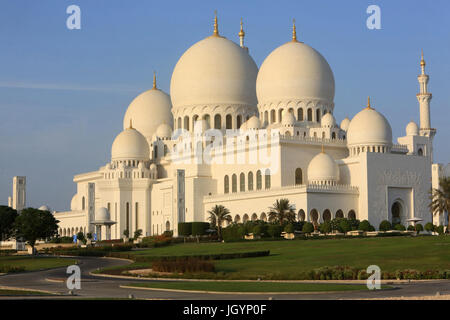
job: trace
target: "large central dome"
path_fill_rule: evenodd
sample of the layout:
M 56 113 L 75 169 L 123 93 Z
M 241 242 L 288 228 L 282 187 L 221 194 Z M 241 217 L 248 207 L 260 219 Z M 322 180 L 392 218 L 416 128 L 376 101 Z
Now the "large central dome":
M 201 105 L 236 104 L 248 105 L 256 107 L 257 103 L 255 86 L 258 69 L 254 61 L 246 51 L 233 42 L 221 36 L 213 35 L 198 42 L 188 49 L 181 57 L 176 65 L 172 75 L 170 92 L 173 106 L 175 108 L 184 106 Z
M 264 61 L 259 71 L 256 88 L 257 92 L 258 101 L 260 105 L 284 100 L 311 99 L 317 99 L 324 100 L 331 104 L 333 102 L 335 90 L 335 83 L 333 73 L 329 65 L 323 56 L 317 51 L 304 43 L 296 41 L 291 41 L 275 49 Z

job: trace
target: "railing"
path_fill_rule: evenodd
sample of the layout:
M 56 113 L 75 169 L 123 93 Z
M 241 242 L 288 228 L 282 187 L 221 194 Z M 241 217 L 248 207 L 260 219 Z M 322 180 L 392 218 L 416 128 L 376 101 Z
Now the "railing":
M 391 148 L 391 152 L 406 153 L 410 152 L 409 151 L 408 147 L 406 146 L 408 145 L 394 144 Z

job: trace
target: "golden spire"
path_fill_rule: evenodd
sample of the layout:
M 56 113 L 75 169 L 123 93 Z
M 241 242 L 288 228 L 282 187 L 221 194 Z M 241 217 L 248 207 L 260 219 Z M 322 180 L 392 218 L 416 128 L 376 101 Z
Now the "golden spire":
M 243 21 L 241 17 L 240 26 L 240 31 L 238 35 L 240 36 L 238 37 L 244 37 L 245 35 L 245 33 L 243 29 Z
M 422 73 L 423 76 L 425 73 L 425 68 L 426 64 L 424 59 L 423 50 L 422 48 L 421 53 L 421 60 L 420 64 Z
M 154 70 L 153 75 L 153 88 L 151 89 L 157 89 L 156 80 L 156 73 Z
M 297 42 L 296 27 L 295 23 L 295 19 L 293 19 L 293 27 L 292 36 L 292 40 L 293 42 Z
M 132 124 L 132 120 L 130 117 L 130 124 L 129 129 L 133 129 Z
M 215 11 L 214 25 L 214 29 L 213 36 L 219 36 L 218 26 L 217 11 L 216 9 Z
M 370 96 L 368 96 L 368 100 L 366 109 L 374 109 L 371 107 L 370 100 Z

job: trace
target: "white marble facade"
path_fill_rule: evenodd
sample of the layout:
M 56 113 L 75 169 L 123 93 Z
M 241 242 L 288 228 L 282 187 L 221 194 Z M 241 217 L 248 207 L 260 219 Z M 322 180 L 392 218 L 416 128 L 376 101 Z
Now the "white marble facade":
M 167 230 L 173 230 L 176 236 L 179 221 L 207 221 L 207 211 L 219 203 L 230 209 L 234 222 L 266 218 L 268 209 L 277 199 L 288 198 L 296 207 L 297 219 L 320 222 L 337 217 L 354 217 L 361 220 L 367 219 L 376 227 L 384 219 L 407 225 L 406 218 L 419 217 L 426 223 L 432 220 L 428 207 L 428 191 L 442 174 L 442 168 L 433 164 L 432 143 L 436 130 L 431 128 L 428 83 L 423 56 L 421 61 L 420 90 L 418 95 L 420 124 L 406 123 L 406 135 L 393 142 L 391 125 L 370 103 L 351 119 L 346 118 L 338 125 L 333 115 L 335 82 L 332 70 L 323 56 L 319 52 L 297 39 L 294 26 L 292 40 L 274 50 L 258 68 L 244 44 L 244 31 L 240 31 L 240 45 L 220 35 L 216 20 L 214 34 L 191 46 L 179 60 L 173 72 L 169 95 L 157 88 L 155 77 L 153 88 L 136 97 L 125 112 L 124 127 L 112 144 L 111 161 L 95 171 L 74 176 L 77 189 L 68 212 L 56 212 L 60 235 L 68 236 L 80 231 L 93 233 L 97 212 L 107 210 L 112 224 L 110 234 L 112 239 L 122 238 L 125 228 L 132 234 L 140 228 L 144 236 L 160 234 Z M 435 223 L 442 223 L 442 218 L 436 216 Z

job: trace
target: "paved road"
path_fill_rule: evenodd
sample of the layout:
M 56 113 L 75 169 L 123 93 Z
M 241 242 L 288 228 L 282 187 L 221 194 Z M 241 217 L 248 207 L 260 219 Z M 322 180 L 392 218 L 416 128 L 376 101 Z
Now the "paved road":
M 79 257 L 82 276 L 81 290 L 74 290 L 77 297 L 90 298 L 94 297 L 101 298 L 127 298 L 131 293 L 135 298 L 154 299 L 176 299 L 199 300 L 215 299 L 220 300 L 244 300 L 248 299 L 265 300 L 270 298 L 278 300 L 287 299 L 347 299 L 419 296 L 434 295 L 438 292 L 442 294 L 450 294 L 450 281 L 438 281 L 396 285 L 399 289 L 391 290 L 330 293 L 310 294 L 264 294 L 260 295 L 250 294 L 213 294 L 155 291 L 122 288 L 118 287 L 133 282 L 150 281 L 148 280 L 133 280 L 106 278 L 89 275 L 90 272 L 100 268 L 128 264 L 129 262 L 123 260 L 87 257 Z M 68 291 L 65 282 L 50 282 L 46 279 L 67 279 L 66 268 L 57 268 L 57 269 L 0 276 L 0 285 L 51 291 L 67 295 Z M 6 296 L 1 299 L 8 299 Z M 71 296 L 63 296 L 66 298 Z

